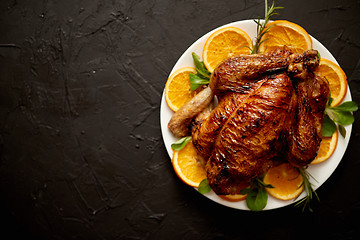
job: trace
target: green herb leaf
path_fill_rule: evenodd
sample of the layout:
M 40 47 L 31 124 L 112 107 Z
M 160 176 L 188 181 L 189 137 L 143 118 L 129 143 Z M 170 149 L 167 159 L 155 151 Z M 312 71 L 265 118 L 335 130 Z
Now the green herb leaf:
M 326 112 L 331 119 L 335 122 L 341 125 L 349 125 L 353 123 L 354 121 L 354 116 L 350 113 L 352 112 L 344 111 L 339 111 L 332 109 L 326 109 Z
M 345 138 L 346 134 L 346 128 L 345 130 L 344 126 L 340 125 L 338 125 L 339 133 L 340 131 L 341 136 Z
M 256 18 L 254 21 L 257 25 L 257 36 L 255 40 L 255 43 L 251 52 L 251 54 L 254 54 L 259 53 L 259 48 L 262 43 L 268 39 L 262 40 L 264 39 L 262 39 L 264 35 L 270 28 L 266 28 L 266 26 L 272 16 L 278 14 L 276 11 L 276 10 L 283 9 L 283 7 L 275 7 L 274 5 L 274 1 L 271 6 L 271 7 L 268 8 L 268 5 L 267 0 L 265 0 L 265 12 L 264 21 L 265 22 L 261 23 L 260 18 L 256 20 Z
M 270 184 L 266 184 L 265 183 L 264 188 L 276 188 Z
M 314 196 L 315 196 L 318 201 L 320 201 L 318 196 L 314 189 L 313 190 L 313 185 L 310 181 L 310 178 L 313 178 L 316 182 L 316 180 L 305 168 L 301 167 L 299 168 L 297 168 L 302 177 L 303 177 L 305 190 L 306 194 L 306 197 L 305 197 L 297 203 L 294 205 L 297 206 L 297 207 L 302 205 L 302 211 L 304 211 L 307 207 L 310 212 L 312 212 L 313 211 L 310 205 L 311 201 L 312 201 Z
M 349 125 L 353 123 L 355 119 L 352 113 L 353 112 L 358 110 L 358 106 L 355 102 L 351 101 L 348 101 L 343 103 L 338 106 L 334 107 L 331 106 L 332 99 L 331 97 L 331 93 L 329 93 L 329 96 L 328 101 L 326 105 L 324 116 L 323 126 L 322 130 L 323 134 L 324 137 L 328 137 L 332 135 L 332 133 L 336 131 L 336 124 L 334 123 L 337 123 L 339 130 L 340 134 L 344 137 L 346 136 L 346 131 L 344 127 L 345 125 Z
M 211 191 L 211 188 L 208 182 L 207 178 L 203 179 L 200 183 L 198 187 L 198 192 L 202 193 L 200 194 L 205 194 Z
M 325 137 L 331 137 L 334 132 L 335 132 L 337 128 L 336 125 L 333 120 L 331 120 L 329 116 L 326 114 L 324 114 L 323 124 L 322 129 L 322 135 Z
M 253 189 L 247 193 L 246 202 L 250 210 L 256 211 L 260 211 L 264 209 L 267 203 L 268 197 L 268 195 L 265 189 L 266 188 L 255 188 Z
M 192 55 L 194 63 L 197 73 L 197 75 L 201 78 L 209 80 L 210 78 L 211 73 L 208 71 L 203 62 L 199 60 L 199 56 L 194 53 L 193 51 Z
M 171 143 L 171 148 L 174 150 L 180 150 L 185 147 L 186 143 L 187 145 L 187 142 L 191 140 L 191 136 L 186 136 L 188 137 L 184 137 L 172 144 Z
M 191 89 L 193 91 L 195 90 L 202 85 L 209 84 L 209 81 L 211 74 L 207 69 L 202 61 L 199 60 L 199 56 L 194 53 L 193 51 L 192 56 L 197 74 L 194 74 L 190 73 L 189 75 L 190 79 Z
M 259 188 L 263 187 L 266 188 L 273 188 L 275 187 L 270 184 L 265 184 L 262 179 L 263 179 L 263 175 L 262 177 L 258 178 L 255 179 L 256 183 L 256 184 Z
M 246 203 L 250 210 L 257 211 L 264 209 L 267 204 L 268 196 L 268 194 L 265 188 L 274 188 L 273 186 L 269 184 L 265 184 L 262 180 L 263 177 L 259 177 L 252 180 L 249 187 L 240 191 L 241 194 L 247 194 L 246 201 Z
M 201 78 L 200 76 L 190 73 L 189 73 L 191 88 L 192 91 L 196 90 L 196 89 L 202 85 L 207 84 L 209 84 L 209 80 L 207 79 Z
M 329 96 L 327 102 L 326 107 L 330 107 L 332 102 L 333 102 L 333 98 L 331 96 L 331 92 L 329 92 Z M 326 81 L 329 81 L 326 79 L 325 77 Z
M 335 107 L 328 107 L 331 109 L 338 111 L 346 111 L 353 112 L 358 110 L 358 105 L 353 101 L 348 101 L 346 102 L 345 102 Z

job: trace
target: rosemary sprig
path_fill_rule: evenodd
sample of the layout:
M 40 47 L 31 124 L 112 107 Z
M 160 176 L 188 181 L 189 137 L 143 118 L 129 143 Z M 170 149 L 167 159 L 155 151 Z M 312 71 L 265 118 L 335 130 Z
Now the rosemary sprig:
M 313 211 L 310 205 L 310 204 L 314 197 L 318 200 L 316 201 L 320 201 L 320 200 L 317 194 L 313 188 L 313 184 L 310 182 L 310 178 L 315 179 L 313 180 L 318 181 L 303 167 L 299 167 L 301 168 L 297 168 L 299 172 L 303 178 L 303 183 L 300 187 L 303 185 L 304 185 L 306 194 L 306 197 L 305 197 L 297 203 L 296 202 L 295 206 L 298 207 L 302 205 L 302 211 L 304 211 L 307 207 L 310 212 L 314 212 Z
M 276 10 L 281 9 L 283 9 L 283 7 L 275 7 L 274 5 L 274 1 L 271 6 L 271 7 L 268 8 L 268 5 L 267 0 L 265 0 L 265 14 L 264 21 L 262 24 L 260 18 L 259 19 L 253 21 L 257 24 L 257 36 L 255 40 L 255 43 L 252 49 L 251 50 L 251 54 L 254 54 L 259 53 L 259 48 L 261 44 L 267 40 L 268 39 L 262 39 L 265 33 L 269 31 L 270 27 L 266 27 L 269 21 L 272 16 L 278 14 L 276 11 Z

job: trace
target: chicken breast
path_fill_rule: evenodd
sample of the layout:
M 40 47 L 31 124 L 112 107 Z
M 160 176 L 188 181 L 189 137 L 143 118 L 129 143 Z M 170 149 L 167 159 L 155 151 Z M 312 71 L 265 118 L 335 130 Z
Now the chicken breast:
M 270 161 L 275 157 L 282 147 L 280 139 L 284 136 L 290 108 L 290 104 L 294 90 L 290 79 L 286 74 L 283 73 L 266 77 L 260 87 L 244 101 L 240 103 L 227 120 L 216 138 L 214 149 L 206 165 L 207 176 L 210 185 L 217 194 L 232 194 L 239 193 L 240 189 L 236 189 L 240 182 L 249 180 L 262 174 L 264 170 L 263 167 L 266 162 Z

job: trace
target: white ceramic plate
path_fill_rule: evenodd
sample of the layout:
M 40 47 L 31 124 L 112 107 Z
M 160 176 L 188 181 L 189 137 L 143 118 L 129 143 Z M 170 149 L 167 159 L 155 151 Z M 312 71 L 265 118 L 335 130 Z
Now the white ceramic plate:
M 329 159 L 322 163 L 314 165 L 310 165 L 308 169 L 309 173 L 318 181 L 311 180 L 315 189 L 321 186 L 330 176 L 334 171 L 343 157 L 349 141 L 352 126 L 350 125 L 345 127 L 347 133 L 345 138 L 339 135 L 337 147 L 334 153 Z M 183 67 L 194 67 L 193 59 L 191 55 L 194 51 L 198 56 L 202 56 L 203 48 L 207 38 L 215 31 L 222 27 L 232 26 L 240 28 L 244 31 L 254 40 L 256 36 L 256 23 L 252 20 L 244 20 L 242 21 L 234 22 L 220 27 L 204 35 L 190 46 L 182 55 L 178 60 L 171 72 L 170 75 L 176 70 Z M 161 102 L 160 117 L 160 121 L 163 139 L 168 153 L 171 159 L 173 151 L 171 148 L 171 144 L 178 140 L 172 134 L 167 127 L 169 121 L 174 112 L 167 106 L 163 93 Z M 219 204 L 238 209 L 249 210 L 245 201 L 235 202 L 231 202 L 224 200 L 211 191 L 210 193 L 203 195 Z M 325 58 L 337 63 L 336 59 L 332 55 L 319 41 L 312 37 L 313 45 L 313 49 L 318 50 L 322 58 Z M 269 195 L 268 203 L 264 210 L 275 209 L 294 203 L 294 200 L 285 201 L 274 198 Z M 351 95 L 349 87 L 344 101 L 351 101 Z M 303 192 L 296 200 L 300 200 L 307 195 Z M 180 180 L 179 183 L 183 184 Z

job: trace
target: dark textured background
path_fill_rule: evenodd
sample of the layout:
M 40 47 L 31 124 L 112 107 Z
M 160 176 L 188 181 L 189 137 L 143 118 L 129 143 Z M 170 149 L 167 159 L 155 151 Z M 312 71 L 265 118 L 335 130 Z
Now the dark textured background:
M 264 1 L 216 0 L 165 0 L 75 1 L 35 0 L 31 1 L 0 0 L 0 179 L 1 235 L 11 234 L 12 238 L 57 239 L 232 239 L 236 238 L 293 239 L 355 239 L 359 234 L 358 222 L 360 203 L 359 171 L 360 113 L 355 113 L 356 118 L 349 146 L 344 157 L 336 171 L 318 191 L 322 203 L 314 205 L 314 213 L 303 213 L 293 206 L 257 213 L 231 209 L 212 202 L 181 182 L 174 173 L 162 140 L 159 122 L 159 110 L 160 100 L 167 77 L 178 58 L 194 41 L 212 29 L 230 22 L 263 16 Z M 346 72 L 353 99 L 360 104 L 360 0 L 304 0 L 300 1 L 280 0 L 275 5 L 286 7 L 276 19 L 285 19 L 298 23 L 328 48 Z

